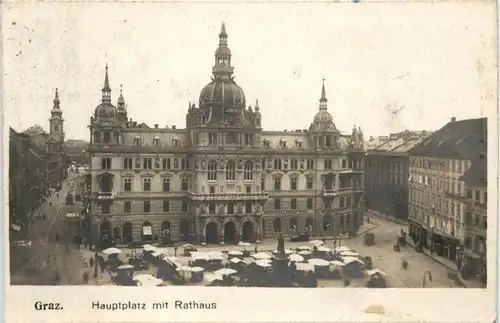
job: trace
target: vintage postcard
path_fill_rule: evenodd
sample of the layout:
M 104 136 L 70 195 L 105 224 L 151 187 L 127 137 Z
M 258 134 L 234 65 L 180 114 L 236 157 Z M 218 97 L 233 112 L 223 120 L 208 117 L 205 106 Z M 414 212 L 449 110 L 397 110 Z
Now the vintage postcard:
M 498 209 L 498 31 L 496 2 L 258 2 L 4 2 L 2 6 L 2 71 L 4 122 L 4 235 L 6 322 L 416 322 L 493 322 L 496 316 Z

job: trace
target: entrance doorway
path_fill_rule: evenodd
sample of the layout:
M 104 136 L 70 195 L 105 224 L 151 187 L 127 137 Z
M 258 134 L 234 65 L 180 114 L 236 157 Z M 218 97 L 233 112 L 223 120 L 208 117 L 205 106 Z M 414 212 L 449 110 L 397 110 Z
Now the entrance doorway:
M 236 230 L 235 223 L 231 221 L 230 221 L 226 223 L 224 227 L 224 242 L 230 244 L 236 243 Z
M 186 220 L 181 220 L 180 225 L 180 240 L 185 242 L 189 242 L 190 240 L 190 226 L 188 221 Z
M 253 226 L 253 222 L 249 221 L 247 221 L 243 224 L 242 229 L 242 241 L 246 242 L 250 242 L 253 241 L 253 234 L 254 230 Z
M 206 244 L 216 244 L 218 243 L 217 230 L 217 224 L 213 222 L 211 222 L 206 224 L 205 232 L 206 238 Z
M 133 241 L 133 232 L 132 223 L 128 222 L 125 222 L 122 229 L 123 237 L 123 243 L 127 244 Z

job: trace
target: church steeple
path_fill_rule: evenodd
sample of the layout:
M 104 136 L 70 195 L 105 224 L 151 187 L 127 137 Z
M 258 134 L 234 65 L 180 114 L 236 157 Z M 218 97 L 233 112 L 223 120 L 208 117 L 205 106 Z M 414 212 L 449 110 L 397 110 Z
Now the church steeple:
M 110 103 L 111 101 L 111 89 L 109 84 L 108 69 L 108 65 L 106 64 L 105 70 L 105 74 L 104 85 L 102 89 L 102 102 L 105 103 Z
M 51 110 L 51 116 L 53 117 L 57 116 L 61 117 L 62 113 L 62 111 L 60 108 L 60 102 L 59 97 L 58 90 L 56 87 L 55 91 L 55 95 L 53 101 L 53 107 Z
M 213 74 L 215 78 L 230 78 L 233 73 L 233 68 L 231 65 L 231 52 L 227 45 L 227 39 L 228 37 L 224 21 L 221 26 L 221 30 L 219 34 L 219 46 L 215 53 L 215 64 L 213 68 Z
M 319 100 L 320 106 L 320 110 L 327 110 L 327 101 L 328 101 L 326 97 L 325 84 L 325 80 L 323 77 L 322 83 L 322 87 L 321 96 Z

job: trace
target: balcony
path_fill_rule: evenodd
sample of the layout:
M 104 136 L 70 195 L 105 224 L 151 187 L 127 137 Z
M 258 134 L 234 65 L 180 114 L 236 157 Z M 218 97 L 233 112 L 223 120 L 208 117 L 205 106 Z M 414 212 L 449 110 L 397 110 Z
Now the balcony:
M 214 194 L 207 193 L 187 192 L 188 196 L 191 200 L 198 201 L 233 201 L 231 200 L 238 201 L 261 201 L 269 199 L 269 194 L 266 192 L 244 193 L 212 193 Z
M 97 194 L 96 192 L 94 196 L 96 196 L 98 200 L 114 200 L 115 196 L 115 193 L 113 192 L 98 192 Z
M 346 193 L 358 193 L 363 192 L 363 188 L 361 187 L 342 187 L 344 188 L 334 189 L 329 189 L 323 188 L 322 192 L 321 193 L 323 197 L 333 197 L 338 195 L 342 195 Z

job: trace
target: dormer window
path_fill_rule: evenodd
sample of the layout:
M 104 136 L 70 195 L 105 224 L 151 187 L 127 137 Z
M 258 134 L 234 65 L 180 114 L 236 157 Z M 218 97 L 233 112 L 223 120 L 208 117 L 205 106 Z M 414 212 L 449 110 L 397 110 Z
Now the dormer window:
M 287 148 L 287 140 L 285 139 L 281 139 L 280 142 L 280 147 L 284 149 L 285 148 Z
M 295 141 L 297 148 L 303 148 L 303 141 L 299 139 L 298 139 Z
M 136 136 L 134 139 L 134 146 L 140 146 L 141 144 L 141 138 L 140 136 Z
M 155 136 L 153 140 L 153 146 L 158 147 L 159 147 L 160 143 L 160 138 L 157 136 Z
M 103 143 L 110 143 L 111 139 L 111 135 L 109 131 L 104 131 L 103 134 Z
M 178 136 L 174 136 L 174 138 L 172 140 L 172 144 L 174 147 L 178 147 L 179 145 L 179 140 Z
M 264 148 L 270 148 L 270 141 L 267 139 L 266 138 L 263 142 L 264 146 Z

